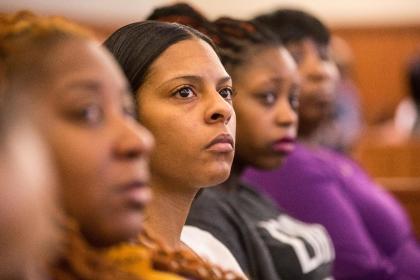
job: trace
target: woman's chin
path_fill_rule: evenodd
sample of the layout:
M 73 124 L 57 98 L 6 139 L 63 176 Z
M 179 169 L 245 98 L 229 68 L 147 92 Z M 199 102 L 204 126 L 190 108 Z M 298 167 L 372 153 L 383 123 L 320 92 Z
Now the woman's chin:
M 221 164 L 215 168 L 214 168 L 208 172 L 206 178 L 207 178 L 207 182 L 203 182 L 203 187 L 209 187 L 214 186 L 220 184 L 224 182 L 229 178 L 231 170 L 231 164 L 227 163 L 223 164 Z

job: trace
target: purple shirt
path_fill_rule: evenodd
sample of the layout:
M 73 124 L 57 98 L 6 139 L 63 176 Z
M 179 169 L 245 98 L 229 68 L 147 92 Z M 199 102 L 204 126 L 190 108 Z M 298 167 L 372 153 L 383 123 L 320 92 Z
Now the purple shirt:
M 290 214 L 303 221 L 311 223 L 319 223 L 325 226 L 331 237 L 336 251 L 336 260 L 334 268 L 334 275 L 336 279 L 367 279 L 371 280 L 380 279 L 388 279 L 409 280 L 420 279 L 420 248 L 416 241 L 410 224 L 406 215 L 396 200 L 378 185 L 354 162 L 337 153 L 321 148 L 310 148 L 298 143 L 295 150 L 288 158 L 283 166 L 279 169 L 267 172 L 248 170 L 245 175 L 246 179 L 256 185 L 271 196 L 278 204 Z

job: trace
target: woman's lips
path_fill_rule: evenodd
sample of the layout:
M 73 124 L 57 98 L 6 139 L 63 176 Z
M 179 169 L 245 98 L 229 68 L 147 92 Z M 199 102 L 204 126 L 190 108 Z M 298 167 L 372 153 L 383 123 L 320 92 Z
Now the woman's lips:
M 121 193 L 131 206 L 143 209 L 149 202 L 152 198 L 152 194 L 151 190 L 149 186 L 146 182 L 140 181 L 132 181 L 125 184 L 124 183 L 120 189 Z
M 272 150 L 277 153 L 288 154 L 292 152 L 294 150 L 295 146 L 296 139 L 291 137 L 286 137 L 274 142 L 271 147 L 272 147 Z
M 210 143 L 206 145 L 205 149 L 213 152 L 224 153 L 228 153 L 234 151 L 234 141 L 231 135 L 229 134 L 224 133 L 219 135 L 213 139 Z

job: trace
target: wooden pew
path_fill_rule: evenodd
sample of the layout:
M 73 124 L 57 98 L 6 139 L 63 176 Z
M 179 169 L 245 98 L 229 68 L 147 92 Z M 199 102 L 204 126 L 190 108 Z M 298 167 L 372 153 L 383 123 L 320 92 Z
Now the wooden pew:
M 376 177 L 420 177 L 420 141 L 409 140 L 398 144 L 376 144 L 370 143 L 365 145 L 359 146 L 354 156 L 357 161 L 366 169 L 371 176 Z

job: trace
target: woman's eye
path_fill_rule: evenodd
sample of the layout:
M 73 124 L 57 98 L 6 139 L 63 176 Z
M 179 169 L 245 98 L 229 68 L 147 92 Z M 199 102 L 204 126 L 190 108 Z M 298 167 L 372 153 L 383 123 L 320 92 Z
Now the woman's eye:
M 182 98 L 190 98 L 194 96 L 195 95 L 193 90 L 189 87 L 186 87 L 182 88 L 175 92 L 175 96 Z
M 258 98 L 263 105 L 268 106 L 274 105 L 277 99 L 277 95 L 273 92 L 267 92 L 258 95 Z
M 289 95 L 289 103 L 291 107 L 294 111 L 298 111 L 297 110 L 299 106 L 298 90 L 293 90 Z
M 223 88 L 223 89 L 219 91 L 219 93 L 224 99 L 228 100 L 232 100 L 234 93 L 233 89 L 228 87 L 229 88 Z
M 75 119 L 80 122 L 86 124 L 90 125 L 94 125 L 98 124 L 103 120 L 104 116 L 103 111 L 101 107 L 97 105 L 90 105 L 88 106 L 87 106 L 77 110 L 72 114 Z
M 298 111 L 297 110 L 299 106 L 299 101 L 297 96 L 295 95 L 289 97 L 289 101 L 290 105 L 294 111 Z

